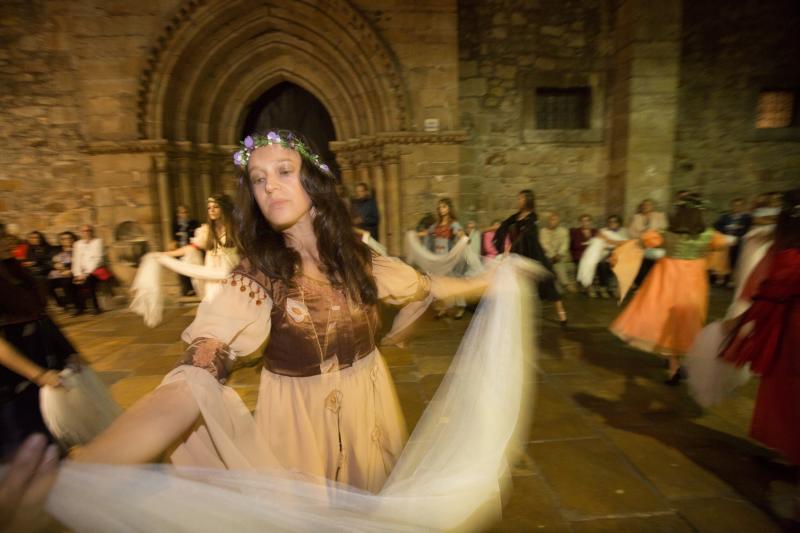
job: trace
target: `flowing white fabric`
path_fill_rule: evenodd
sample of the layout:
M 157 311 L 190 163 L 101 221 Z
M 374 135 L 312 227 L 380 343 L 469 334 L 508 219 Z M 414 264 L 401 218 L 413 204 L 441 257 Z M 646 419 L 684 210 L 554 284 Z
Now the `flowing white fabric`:
M 175 468 L 162 465 L 128 466 L 87 465 L 65 462 L 47 503 L 47 510 L 74 531 L 201 531 L 386 531 L 477 530 L 499 516 L 501 487 L 510 462 L 521 449 L 526 432 L 535 380 L 534 296 L 531 279 L 542 274 L 541 266 L 517 257 L 504 261 L 497 269 L 445 377 L 422 416 L 385 485 L 377 495 L 323 481 L 318 482 L 296 479 L 286 473 Z
M 588 241 L 586 249 L 580 259 L 577 272 L 577 279 L 583 287 L 588 287 L 593 284 L 598 264 L 605 259 L 609 255 L 610 251 L 608 243 L 602 238 L 598 237 L 594 237 Z M 629 239 L 613 232 L 601 228 L 600 232 L 603 236 L 612 241 L 623 242 Z
M 362 241 L 372 250 L 379 255 L 384 256 L 388 256 L 388 253 L 386 247 L 372 237 L 370 233 L 366 231 L 362 231 Z
M 733 279 L 735 286 L 734 296 L 726 317 L 731 318 L 739 315 L 749 307 L 749 302 L 744 302 L 740 300 L 741 293 L 752 271 L 764 257 L 772 244 L 774 239 L 774 224 L 755 227 L 742 237 L 740 247 L 740 253 Z
M 60 373 L 63 386 L 58 388 L 47 386 L 40 388 L 40 406 L 43 419 L 54 438 L 66 449 L 79 444 L 85 444 L 107 428 L 122 411 L 118 405 L 114 402 L 106 388 L 95 373 L 87 365 L 76 369 L 68 367 Z
M 468 246 L 469 239 L 464 235 L 446 254 L 437 254 L 427 249 L 420 241 L 415 231 L 408 231 L 406 235 L 405 251 L 406 255 L 406 262 L 411 265 L 419 266 L 422 270 L 430 274 L 443 276 L 449 274 L 461 263 L 467 260 L 469 247 Z
M 727 335 L 723 326 L 723 321 L 715 321 L 705 326 L 697 336 L 685 359 L 688 375 L 689 392 L 701 406 L 706 407 L 717 405 L 730 396 L 734 390 L 747 382 L 751 375 L 747 367 L 739 368 L 726 362 L 718 357 Z
M 150 327 L 154 327 L 161 323 L 163 316 L 164 298 L 161 279 L 161 266 L 165 267 L 179 274 L 187 276 L 195 280 L 219 282 L 227 277 L 232 268 L 226 262 L 220 267 L 214 267 L 181 260 L 154 251 L 143 256 L 135 278 L 131 286 L 132 300 L 129 306 L 130 310 L 142 316 L 146 325 Z

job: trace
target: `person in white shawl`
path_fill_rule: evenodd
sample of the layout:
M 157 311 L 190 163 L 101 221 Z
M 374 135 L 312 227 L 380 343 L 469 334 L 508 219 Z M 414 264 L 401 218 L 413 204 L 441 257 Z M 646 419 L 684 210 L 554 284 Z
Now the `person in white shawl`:
M 151 253 L 144 256 L 131 287 L 133 296 L 130 306 L 132 311 L 143 316 L 145 323 L 152 328 L 161 322 L 164 306 L 160 267 L 165 267 L 179 274 L 190 277 L 197 295 L 204 299 L 212 298 L 218 290 L 221 282 L 239 262 L 239 255 L 233 239 L 233 203 L 230 197 L 224 194 L 213 194 L 207 201 L 208 221 L 197 229 L 189 244 L 172 251 Z
M 608 217 L 606 227 L 601 229 L 596 236 L 590 240 L 586 250 L 582 256 L 578 266 L 578 281 L 585 287 L 590 288 L 594 283 L 596 274 L 600 279 L 599 288 L 600 295 L 606 298 L 610 297 L 609 290 L 610 280 L 612 276 L 610 267 L 606 261 L 612 250 L 629 239 L 627 230 L 621 226 L 621 220 L 619 216 L 613 215 Z

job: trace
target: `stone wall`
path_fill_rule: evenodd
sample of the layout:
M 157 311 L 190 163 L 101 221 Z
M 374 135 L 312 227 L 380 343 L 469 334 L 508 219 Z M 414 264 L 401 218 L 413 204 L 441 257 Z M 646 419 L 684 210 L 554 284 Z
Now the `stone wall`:
M 12 1 L 0 4 L 0 68 L 4 89 L 0 97 L 0 158 L 0 219 L 17 224 L 23 233 L 37 228 L 53 238 L 58 231 L 75 230 L 83 223 L 92 223 L 107 244 L 114 243 L 114 229 L 122 222 L 133 221 L 152 237 L 157 234 L 156 209 L 148 158 L 92 155 L 91 143 L 136 139 L 136 94 L 147 47 L 151 45 L 170 6 L 167 2 L 126 2 Z
M 0 220 L 18 225 L 22 232 L 38 229 L 47 231 L 52 240 L 55 230 L 76 229 L 79 223 L 96 220 L 89 166 L 80 147 L 85 143 L 78 106 L 79 90 L 73 61 L 49 6 L 43 1 L 14 0 L 2 3 L 0 22 L 0 139 Z
M 739 196 L 751 197 L 760 192 L 786 189 L 800 184 L 800 128 L 767 130 L 755 130 L 757 92 L 764 87 L 800 87 L 800 41 L 797 34 L 800 27 L 800 3 L 793 0 L 753 1 L 736 2 L 736 8 L 721 8 L 719 3 L 712 0 L 697 0 L 684 3 L 681 71 L 680 76 L 678 128 L 672 189 L 699 189 L 710 198 L 717 210 L 724 209 L 732 198 Z
M 481 225 L 506 216 L 515 209 L 518 190 L 534 188 L 539 212 L 556 210 L 568 224 L 585 211 L 597 217 L 605 214 L 605 181 L 608 163 L 606 112 L 608 65 L 611 51 L 609 14 L 605 2 L 598 0 L 519 2 L 508 0 L 461 0 L 459 7 L 460 99 L 462 127 L 469 131 L 469 139 L 461 149 L 460 179 L 462 220 L 476 219 Z M 566 87 L 575 85 L 592 86 L 592 104 L 590 128 L 586 130 L 535 130 L 532 121 L 532 97 L 537 86 Z

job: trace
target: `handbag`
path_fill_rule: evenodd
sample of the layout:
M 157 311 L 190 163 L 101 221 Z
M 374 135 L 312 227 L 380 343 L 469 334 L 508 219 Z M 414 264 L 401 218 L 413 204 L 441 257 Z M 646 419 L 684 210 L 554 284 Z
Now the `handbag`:
M 101 281 L 107 281 L 113 277 L 113 275 L 109 269 L 104 266 L 100 266 L 94 270 L 94 271 L 90 274 Z

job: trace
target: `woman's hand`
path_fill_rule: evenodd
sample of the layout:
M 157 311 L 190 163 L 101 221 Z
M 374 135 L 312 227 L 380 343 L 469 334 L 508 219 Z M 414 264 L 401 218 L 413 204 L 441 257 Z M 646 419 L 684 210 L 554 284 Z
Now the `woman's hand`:
M 57 388 L 63 386 L 63 383 L 60 376 L 58 372 L 54 370 L 45 370 L 32 380 L 40 387 L 49 386 Z
M 56 479 L 58 470 L 58 452 L 55 445 L 48 446 L 46 438 L 40 434 L 34 434 L 27 438 L 20 447 L 7 469 L 0 483 L 0 531 L 41 531 L 53 525 L 44 511 L 44 503 Z

